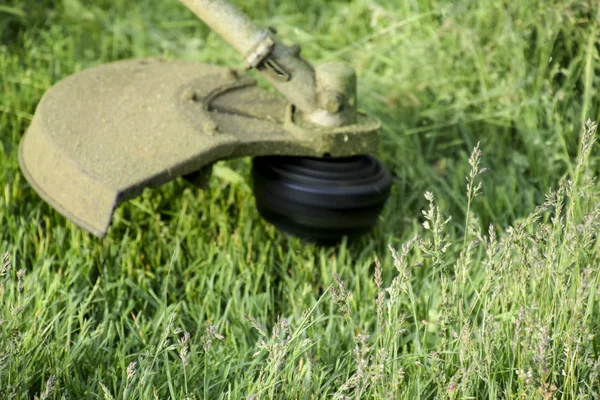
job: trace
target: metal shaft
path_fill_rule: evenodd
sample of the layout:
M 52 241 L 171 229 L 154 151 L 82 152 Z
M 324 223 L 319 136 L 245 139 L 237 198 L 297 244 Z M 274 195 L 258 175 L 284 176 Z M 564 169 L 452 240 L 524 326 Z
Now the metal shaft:
M 251 52 L 264 35 L 264 31 L 260 29 L 241 11 L 226 1 L 222 0 L 180 0 L 185 5 L 213 30 L 217 33 L 241 54 L 245 55 Z

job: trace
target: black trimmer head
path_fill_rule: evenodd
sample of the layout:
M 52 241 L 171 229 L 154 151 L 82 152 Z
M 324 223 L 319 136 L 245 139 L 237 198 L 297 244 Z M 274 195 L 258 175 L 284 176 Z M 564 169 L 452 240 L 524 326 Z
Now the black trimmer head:
M 391 179 L 389 174 L 377 159 L 371 156 L 358 156 L 343 158 L 319 158 L 270 156 L 254 158 L 252 173 L 256 203 L 259 211 L 264 218 L 281 230 L 303 238 L 320 242 L 330 242 L 339 240 L 342 236 L 355 236 L 365 233 L 374 226 L 382 209 L 390 194 Z

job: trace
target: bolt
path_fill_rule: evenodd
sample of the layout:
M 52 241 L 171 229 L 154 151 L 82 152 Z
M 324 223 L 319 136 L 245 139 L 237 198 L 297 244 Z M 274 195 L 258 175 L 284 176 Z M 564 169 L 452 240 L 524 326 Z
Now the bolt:
M 292 55 L 297 56 L 299 56 L 301 52 L 301 46 L 298 44 L 293 44 L 293 45 L 289 47 L 289 49 Z
M 196 101 L 197 99 L 197 95 L 193 89 L 191 88 L 186 88 L 182 91 L 181 95 L 181 99 L 184 101 Z
M 341 110 L 343 103 L 343 98 L 340 93 L 332 92 L 323 93 L 322 98 L 321 104 L 324 109 L 330 113 L 334 114 L 339 112 Z
M 219 132 L 219 128 L 215 121 L 210 120 L 209 121 L 205 121 L 202 127 L 204 132 L 210 135 L 213 135 Z
M 227 68 L 223 71 L 222 76 L 225 79 L 232 80 L 236 80 L 238 79 L 238 75 L 236 70 L 229 68 Z

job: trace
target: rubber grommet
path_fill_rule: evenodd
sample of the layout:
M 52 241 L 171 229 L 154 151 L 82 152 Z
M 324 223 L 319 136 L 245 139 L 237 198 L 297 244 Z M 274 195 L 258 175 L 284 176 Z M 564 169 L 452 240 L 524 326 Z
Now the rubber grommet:
M 253 186 L 257 207 L 263 218 L 285 232 L 307 239 L 320 242 L 336 242 L 344 236 L 356 236 L 369 231 L 375 224 L 389 196 L 391 187 L 391 177 L 382 164 L 373 156 L 365 155 L 342 158 L 320 158 L 273 156 L 257 157 L 253 160 Z

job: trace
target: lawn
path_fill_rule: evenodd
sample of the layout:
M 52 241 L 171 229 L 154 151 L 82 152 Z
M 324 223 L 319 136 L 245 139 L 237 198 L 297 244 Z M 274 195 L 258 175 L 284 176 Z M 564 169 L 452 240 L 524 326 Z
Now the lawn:
M 393 174 L 393 193 L 377 227 L 368 236 L 322 248 L 282 234 L 259 218 L 252 200 L 249 158 L 218 163 L 208 191 L 199 191 L 181 179 L 152 190 L 118 208 L 108 235 L 100 240 L 74 226 L 46 205 L 25 181 L 18 168 L 17 147 L 45 90 L 65 76 L 101 63 L 133 57 L 157 56 L 241 67 L 241 58 L 176 0 L 3 0 L 0 6 L 0 258 L 0 375 L 0 399 L 346 399 L 600 399 L 600 183 L 595 179 L 600 169 L 600 151 L 594 146 L 600 101 L 599 29 L 600 15 L 597 2 L 580 0 L 353 0 L 235 0 L 260 26 L 275 26 L 287 43 L 300 43 L 305 57 L 314 62 L 345 60 L 358 70 L 360 108 L 383 121 L 380 157 Z

